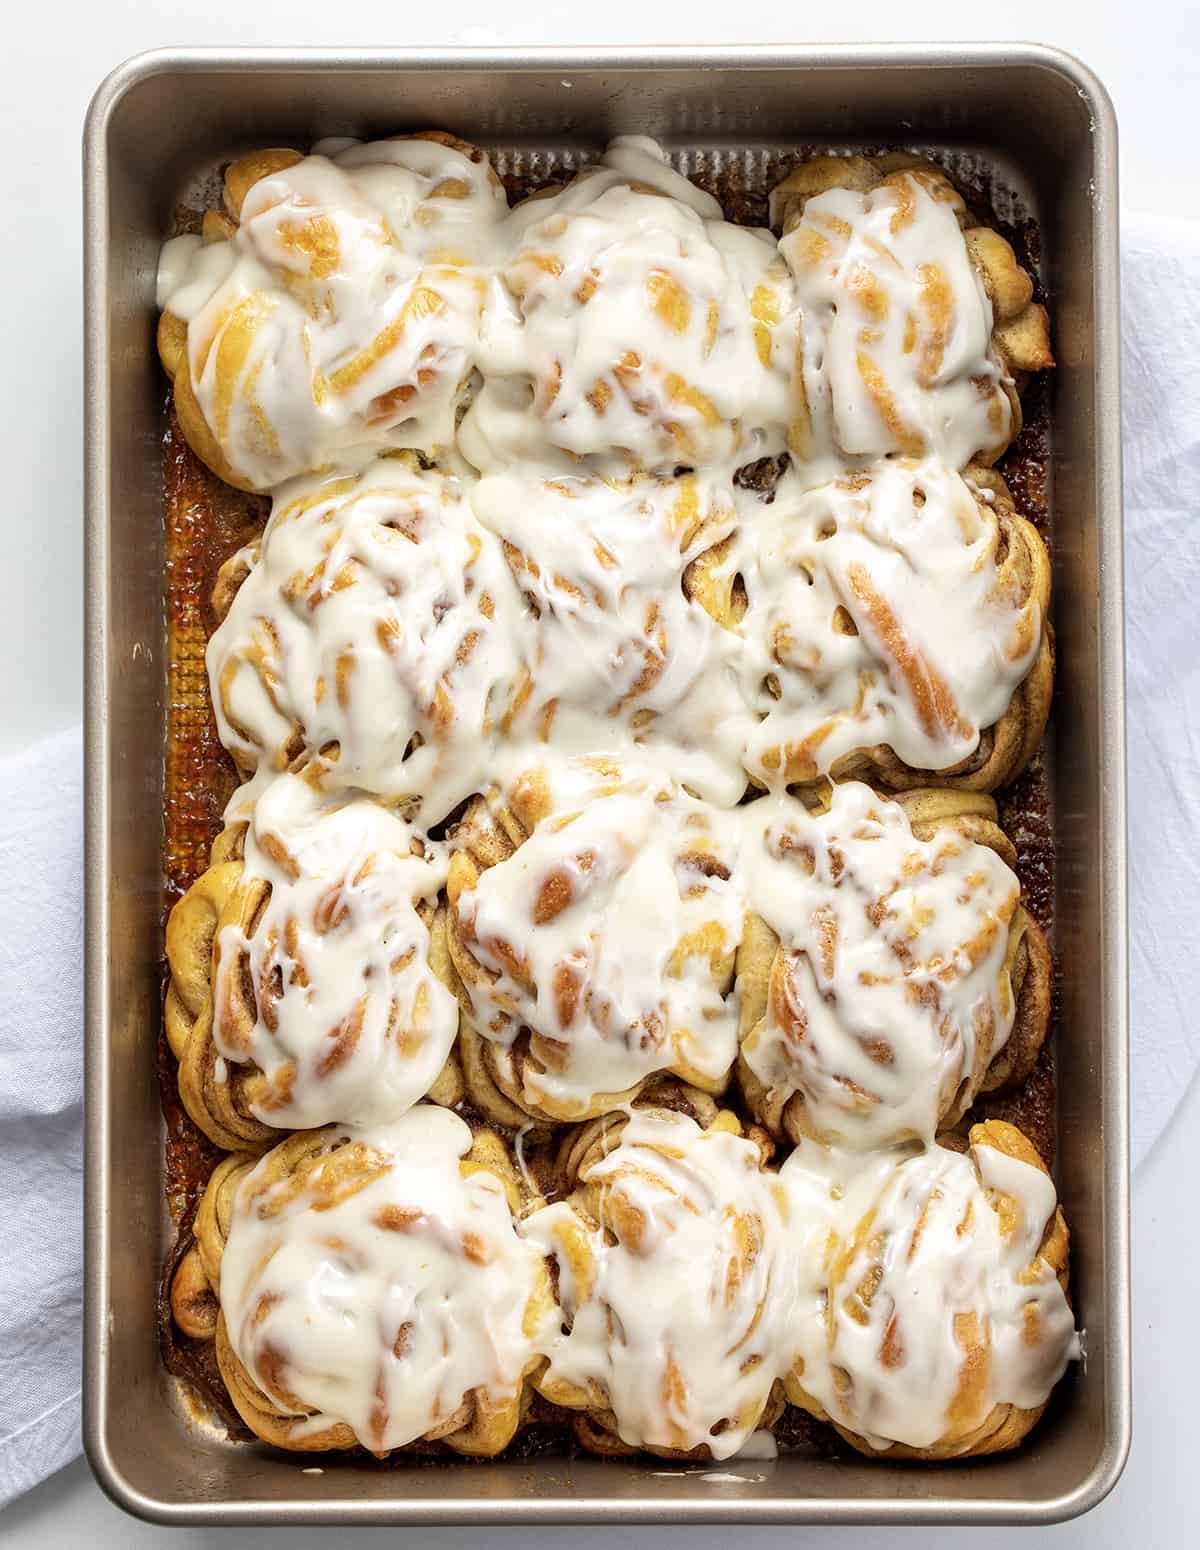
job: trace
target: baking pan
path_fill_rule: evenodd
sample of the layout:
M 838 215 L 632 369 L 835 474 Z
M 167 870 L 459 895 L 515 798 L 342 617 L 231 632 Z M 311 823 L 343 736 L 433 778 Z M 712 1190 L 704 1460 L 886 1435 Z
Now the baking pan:
M 145 54 L 119 68 L 96 92 L 85 130 L 87 498 L 87 1093 L 84 1438 L 97 1479 L 122 1507 L 154 1521 L 222 1524 L 704 1522 L 1050 1523 L 1088 1510 L 1115 1484 L 1130 1437 L 1124 737 L 1115 118 L 1103 86 L 1075 59 L 1038 46 L 960 46 L 508 51 L 174 51 Z M 155 1283 L 166 1240 L 156 1062 L 161 964 L 164 629 L 161 446 L 163 386 L 154 349 L 156 255 L 182 191 L 222 159 L 257 144 L 306 142 L 328 134 L 378 135 L 431 124 L 510 151 L 596 151 L 614 133 L 652 133 L 670 148 L 755 156 L 798 145 L 898 144 L 976 158 L 1038 218 L 1058 356 L 1050 407 L 1058 693 L 1048 757 L 1058 848 L 1056 944 L 1065 971 L 1058 1031 L 1060 1196 L 1073 1230 L 1073 1293 L 1088 1352 L 1026 1447 L 1011 1456 L 938 1468 L 799 1457 L 701 1467 L 579 1458 L 380 1469 L 351 1458 L 319 1463 L 225 1440 L 189 1415 L 159 1362 Z

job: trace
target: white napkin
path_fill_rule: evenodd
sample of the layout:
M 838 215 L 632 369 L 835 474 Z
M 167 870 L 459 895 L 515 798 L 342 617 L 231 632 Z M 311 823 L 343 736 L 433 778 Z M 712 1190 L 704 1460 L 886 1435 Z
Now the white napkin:
M 1123 221 L 1122 274 L 1123 415 L 1127 640 L 1133 1160 L 1138 1164 L 1164 1129 L 1200 1064 L 1200 1019 L 1197 1015 L 1197 904 L 1200 889 L 1200 222 L 1128 218 Z
M 81 1281 L 82 943 L 82 737 L 76 728 L 0 761 L 0 1223 L 3 1233 L 0 1261 L 0 1505 L 28 1489 L 79 1453 Z
M 1200 888 L 1200 383 L 1200 223 L 1126 220 L 1123 245 L 1124 408 L 1129 706 L 1131 943 L 1134 1160 L 1139 1162 L 1163 1130 L 1200 1064 L 1194 917 Z M 58 1468 L 79 1451 L 81 1000 L 81 739 L 76 729 L 0 763 L 0 1216 L 5 1251 L 0 1258 L 0 1506 Z

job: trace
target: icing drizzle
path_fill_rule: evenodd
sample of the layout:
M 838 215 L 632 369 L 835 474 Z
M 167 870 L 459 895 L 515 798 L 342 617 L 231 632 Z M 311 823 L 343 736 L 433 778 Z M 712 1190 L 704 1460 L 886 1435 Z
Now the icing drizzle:
M 795 1384 L 836 1422 L 879 1450 L 897 1442 L 918 1449 L 960 1439 L 965 1444 L 997 1404 L 1028 1410 L 1041 1406 L 1079 1349 L 1071 1311 L 1054 1271 L 1038 1250 L 1057 1205 L 1053 1183 L 1039 1168 L 974 1139 L 969 1156 L 936 1145 L 911 1155 L 886 1151 L 864 1159 L 831 1158 L 807 1142 L 796 1149 L 781 1169 L 797 1228 L 796 1297 L 791 1324 L 795 1345 Z
M 740 667 L 745 700 L 759 715 L 748 738 L 746 766 L 764 782 L 812 780 L 858 750 L 886 744 L 913 769 L 946 770 L 974 752 L 982 730 L 998 721 L 1032 665 L 1041 637 L 1041 611 L 997 566 L 1001 530 L 995 513 L 961 476 L 933 461 L 884 460 L 866 472 L 801 492 L 788 480 L 772 505 L 742 529 L 734 555 L 725 563 L 741 575 L 747 596 Z
M 943 182 L 933 186 L 914 172 L 898 172 L 869 192 L 835 188 L 808 200 L 797 224 L 779 243 L 793 274 L 801 320 L 801 411 L 792 449 L 813 469 L 842 460 L 932 454 L 959 470 L 977 455 L 1004 449 L 1013 416 L 1004 388 L 1004 370 L 992 344 L 992 308 L 982 280 L 971 261 L 958 220 L 963 203 Z
M 282 1413 L 305 1416 L 313 1433 L 344 1421 L 366 1448 L 383 1453 L 447 1425 L 474 1391 L 485 1390 L 496 1402 L 516 1395 L 534 1351 L 537 1317 L 531 1317 L 540 1256 L 517 1235 L 502 1181 L 486 1169 L 463 1170 L 472 1135 L 464 1121 L 449 1111 L 424 1104 L 388 1124 L 366 1130 L 342 1126 L 325 1134 L 323 1159 L 298 1188 L 290 1176 L 271 1182 L 272 1153 L 239 1186 L 220 1269 L 220 1297 L 231 1347 L 255 1381 Z
M 472 1026 L 503 1051 L 528 1036 L 531 1059 L 522 1066 L 525 1102 L 565 1118 L 583 1116 L 601 1094 L 622 1094 L 662 1069 L 720 1088 L 736 1052 L 736 1012 L 731 999 L 733 953 L 741 937 L 742 904 L 730 874 L 728 836 L 718 813 L 680 791 L 666 776 L 608 760 L 554 760 L 518 778 L 544 786 L 544 815 L 509 857 L 479 872 L 472 884 L 452 899 L 453 930 L 475 967 L 468 989 Z
M 525 612 L 495 539 L 477 523 L 454 478 L 418 470 L 395 458 L 372 462 L 360 473 L 296 481 L 279 491 L 263 539 L 233 562 L 248 570 L 224 620 L 209 642 L 207 661 L 221 739 L 245 768 L 283 769 L 301 756 L 314 760 L 325 785 L 360 788 L 390 800 L 407 799 L 431 825 L 482 783 L 514 685 Z
M 779 1373 L 789 1304 L 786 1201 L 776 1178 L 762 1172 L 756 1143 L 725 1128 L 702 1129 L 687 1115 L 633 1110 L 615 1148 L 584 1169 L 579 1194 L 535 1213 L 523 1224 L 523 1233 L 555 1258 L 564 1328 L 548 1345 L 549 1369 L 541 1385 L 549 1397 L 597 1396 L 599 1409 L 611 1409 L 619 1435 L 628 1444 L 688 1451 L 704 1445 L 717 1460 L 737 1454 L 755 1430 Z
M 397 1117 L 429 1091 L 449 1054 L 459 1025 L 456 999 L 431 966 L 431 927 L 446 874 L 445 859 L 420 841 L 405 822 L 366 799 L 327 804 L 300 778 L 283 774 L 259 798 L 247 831 L 241 893 L 248 902 L 241 922 L 222 926 L 214 950 L 213 1041 L 225 1062 L 257 1064 L 265 1079 L 251 1108 L 258 1118 L 280 1128 L 311 1128 L 335 1119 L 362 1124 Z
M 814 815 L 790 796 L 766 798 L 743 809 L 747 836 L 739 860 L 748 906 L 778 938 L 761 1019 L 743 1034 L 741 1057 L 775 1103 L 799 1094 L 804 1132 L 864 1150 L 915 1137 L 930 1142 L 945 1114 L 965 1108 L 1013 1026 L 1014 1002 L 1006 965 L 1010 926 L 1019 901 L 1019 881 L 997 853 L 946 826 L 925 841 L 914 838 L 904 809 L 857 782 L 834 785 L 827 813 Z
M 196 237 L 176 238 L 159 275 L 159 306 L 188 323 L 188 370 L 193 393 L 232 470 L 256 488 L 265 490 L 354 450 L 411 447 L 430 452 L 448 446 L 477 352 L 491 232 L 508 213 L 503 191 L 489 166 L 438 140 L 402 138 L 361 145 L 350 142 L 330 156 L 315 153 L 257 180 L 245 195 L 237 227 L 225 240 L 206 244 Z

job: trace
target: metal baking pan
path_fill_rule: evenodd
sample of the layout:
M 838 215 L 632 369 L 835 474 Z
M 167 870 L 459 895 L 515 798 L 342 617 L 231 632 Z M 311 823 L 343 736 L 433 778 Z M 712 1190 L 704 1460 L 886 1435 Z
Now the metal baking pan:
M 119 68 L 98 90 L 86 122 L 87 680 L 87 1056 L 85 1445 L 100 1484 L 128 1511 L 165 1523 L 864 1523 L 1047 1523 L 1087 1511 L 1119 1478 L 1130 1439 L 1124 733 L 1115 119 L 1103 86 L 1076 60 L 1043 47 L 974 45 L 630 50 L 173 51 L 145 54 Z M 163 388 L 154 351 L 156 254 L 182 190 L 208 167 L 246 147 L 347 133 L 368 136 L 431 124 L 489 146 L 597 150 L 613 133 L 651 133 L 670 147 L 760 153 L 801 144 L 889 143 L 975 154 L 1039 220 L 1059 363 L 1051 389 L 1051 463 L 1059 688 L 1049 754 L 1059 851 L 1056 942 L 1065 969 L 1059 1035 L 1059 1191 L 1073 1231 L 1073 1293 L 1088 1355 L 1025 1448 L 1004 1458 L 928 1468 L 799 1457 L 711 1469 L 581 1458 L 381 1469 L 347 1459 L 304 1470 L 305 1460 L 228 1442 L 188 1417 L 159 1363 L 155 1284 L 165 1240 L 156 1048 L 161 955 L 164 626 L 160 431 Z

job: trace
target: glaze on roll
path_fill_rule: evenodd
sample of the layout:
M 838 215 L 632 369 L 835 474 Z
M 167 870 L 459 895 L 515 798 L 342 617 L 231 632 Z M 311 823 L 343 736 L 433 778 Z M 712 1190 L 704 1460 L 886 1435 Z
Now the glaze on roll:
M 737 520 L 730 482 L 701 474 L 625 483 L 569 476 L 549 479 L 506 473 L 484 477 L 472 490 L 472 503 L 482 523 L 502 540 L 504 553 L 534 615 L 507 734 L 582 754 L 640 747 L 655 763 L 694 792 L 723 806 L 735 804 L 747 785 L 742 752 L 752 724 L 736 678 L 739 643 L 688 593 L 692 569 L 727 540 Z
M 936 456 L 954 468 L 998 458 L 1020 429 L 1020 406 L 1012 373 L 1052 366 L 1044 311 L 1031 301 L 1032 285 L 1003 238 L 990 229 L 973 226 L 961 197 L 939 168 L 899 155 L 881 159 L 821 157 L 800 165 L 772 194 L 772 217 L 785 231 L 779 247 L 794 274 L 801 327 L 798 418 L 791 437 L 792 452 L 811 469 L 889 455 Z
M 278 1446 L 304 1451 L 361 1446 L 380 1456 L 419 1440 L 442 1440 L 456 1452 L 490 1456 L 502 1450 L 520 1425 L 527 1378 L 537 1364 L 537 1346 L 552 1307 L 543 1256 L 517 1234 L 514 1216 L 522 1208 L 518 1180 L 503 1143 L 446 1110 L 423 1105 L 383 1126 L 299 1132 L 255 1164 L 235 1158 L 214 1176 L 197 1221 L 198 1264 L 219 1297 L 220 1316 L 213 1331 L 220 1368 L 238 1412 L 255 1433 Z
M 173 909 L 167 928 L 167 954 L 172 976 L 166 1011 L 167 1030 L 180 1063 L 179 1091 L 191 1117 L 218 1144 L 238 1150 L 271 1142 L 279 1130 L 317 1126 L 332 1120 L 363 1124 L 395 1118 L 433 1090 L 453 1101 L 458 1083 L 446 1068 L 458 1029 L 440 890 L 447 875 L 446 858 L 399 818 L 365 798 L 329 802 L 298 777 L 284 773 L 261 793 L 245 828 L 226 837 L 210 867 Z
M 717 202 L 671 169 L 655 142 L 625 136 L 613 142 L 597 167 L 583 172 L 560 192 L 535 197 L 513 211 L 504 237 L 509 249 L 490 294 L 480 359 L 484 385 L 465 418 L 459 439 L 464 454 L 484 472 L 527 462 L 568 468 L 584 458 L 599 472 L 665 474 L 679 465 L 701 467 L 753 458 L 771 429 L 779 440 L 788 417 L 790 356 L 785 339 L 790 306 L 775 295 L 790 285 L 770 233 L 727 223 Z
M 787 1197 L 777 1177 L 765 1172 L 762 1143 L 743 1134 L 735 1115 L 723 1110 L 703 1129 L 691 1116 L 651 1107 L 590 1126 L 571 1196 L 526 1218 L 522 1231 L 554 1258 L 562 1332 L 547 1344 L 548 1367 L 535 1381 L 550 1401 L 587 1413 L 593 1426 L 626 1446 L 677 1455 L 725 1459 L 741 1450 L 753 1432 L 779 1412 L 774 1388 L 781 1373 L 789 1306 Z
M 748 1105 L 776 1133 L 868 1150 L 914 1139 L 929 1143 L 938 1129 L 956 1123 L 987 1084 L 993 1061 L 1001 1061 L 1016 1020 L 1021 986 L 1021 1074 L 1029 1069 L 1044 1037 L 1049 1010 L 1049 961 L 1038 931 L 1020 906 L 1020 886 L 1008 862 L 1014 859 L 987 799 L 932 792 L 912 797 L 908 807 L 879 797 L 863 784 L 834 785 L 825 812 L 812 812 L 792 797 L 764 798 L 742 809 L 745 831 L 739 869 L 749 914 L 738 961 L 741 1039 L 739 1069 Z
M 789 473 L 779 482 L 772 505 L 748 517 L 731 543 L 692 562 L 691 589 L 738 638 L 735 656 L 745 702 L 754 719 L 746 734 L 745 767 L 764 786 L 806 784 L 828 774 L 898 786 L 931 783 L 930 774 L 971 789 L 990 789 L 1014 777 L 1037 749 L 1049 707 L 1052 660 L 1046 620 L 1050 588 L 1049 560 L 1037 532 L 1016 513 L 1003 482 L 989 470 L 969 469 L 964 477 L 933 461 L 884 460 L 873 469 L 806 490 Z
M 993 1121 L 972 1127 L 966 1153 L 935 1145 L 911 1154 L 885 1152 L 842 1168 L 804 1144 L 785 1162 L 781 1177 L 808 1242 L 797 1258 L 799 1279 L 791 1326 L 797 1354 L 786 1384 L 792 1402 L 833 1423 L 844 1438 L 868 1455 L 931 1460 L 991 1453 L 1016 1446 L 1038 1419 L 1051 1391 L 1080 1349 L 1066 1294 L 1068 1234 L 1051 1179 L 1032 1145 L 1013 1126 Z
M 670 1072 L 712 1093 L 723 1090 L 736 1052 L 736 1011 L 731 990 L 744 909 L 732 875 L 730 837 L 724 817 L 646 766 L 595 757 L 541 762 L 515 776 L 487 802 L 477 798 L 454 836 L 448 884 L 451 953 L 463 987 L 462 1047 L 468 1092 L 484 1113 L 500 1123 L 583 1119 L 617 1107 L 655 1073 Z
M 484 781 L 490 769 L 498 733 L 515 691 L 528 615 L 495 540 L 476 520 L 456 478 L 420 470 L 405 458 L 386 458 L 338 477 L 297 480 L 278 492 L 263 538 L 228 561 L 218 581 L 216 604 L 225 617 L 209 642 L 207 660 L 220 736 L 246 774 L 284 769 L 305 761 L 327 789 L 360 789 L 405 806 L 428 828 Z
M 448 447 L 477 352 L 493 230 L 507 213 L 507 200 L 485 156 L 450 136 L 427 134 L 372 143 L 332 142 L 306 157 L 285 149 L 255 153 L 231 164 L 224 175 L 225 210 L 206 217 L 203 236 L 181 236 L 168 245 L 159 268 L 160 354 L 174 381 L 176 407 L 192 448 L 223 478 L 246 489 L 267 490 L 298 474 L 324 467 L 352 451 L 412 447 L 428 453 Z

